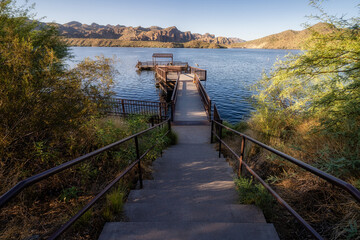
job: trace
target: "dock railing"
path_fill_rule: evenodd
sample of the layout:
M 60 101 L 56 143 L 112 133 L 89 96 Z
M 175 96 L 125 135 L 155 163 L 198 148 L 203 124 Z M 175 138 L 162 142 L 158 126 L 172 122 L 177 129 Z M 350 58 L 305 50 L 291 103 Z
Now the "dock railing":
M 168 72 L 166 68 L 162 67 L 156 66 L 155 69 L 156 76 L 161 80 L 167 82 L 167 74 Z
M 157 62 L 151 61 L 138 61 L 136 67 L 141 68 L 154 68 L 157 66 L 179 66 L 183 68 L 187 68 L 188 66 L 188 62 L 174 61 L 173 62 L 169 61 L 155 61 Z
M 177 73 L 178 75 L 182 72 L 184 71 L 184 67 L 180 66 L 156 66 L 155 69 L 156 77 L 163 81 L 167 83 L 169 79 L 168 76 L 171 73 Z M 171 77 L 170 80 L 170 81 L 174 81 L 174 79 L 171 80 Z
M 193 81 L 197 88 L 202 101 L 205 109 L 207 113 L 209 121 L 211 121 L 211 117 L 212 105 L 211 100 L 205 89 L 202 84 L 201 84 L 199 75 L 196 73 L 195 72 Z
M 328 182 L 341 188 L 348 192 L 359 204 L 360 202 L 360 191 L 350 184 L 316 168 L 277 150 L 267 145 L 233 129 L 224 125 L 215 104 L 214 105 L 214 113 L 211 125 L 211 142 L 213 142 L 213 137 L 217 138 L 219 145 L 219 157 L 221 157 L 222 144 L 228 149 L 238 162 L 238 169 L 237 173 L 239 178 L 241 176 L 243 167 L 264 186 L 267 190 L 277 201 L 281 205 L 297 219 L 316 239 L 323 239 L 321 235 L 311 226 L 282 198 L 253 170 L 245 163 L 245 147 L 247 142 L 251 142 L 270 152 L 275 154 L 280 157 L 321 178 Z M 222 138 L 222 130 L 225 129 L 241 137 L 242 139 L 240 147 L 240 157 Z
M 193 67 L 190 67 L 190 73 L 195 75 L 195 73 L 198 77 L 200 81 L 206 81 L 207 79 L 207 71 L 204 69 L 197 68 Z
M 171 121 L 174 121 L 174 117 L 176 104 L 177 98 L 178 86 L 179 84 L 180 74 L 178 74 L 178 77 L 174 87 L 173 92 L 171 98 L 171 103 L 170 101 L 171 107 Z
M 141 160 L 162 141 L 160 139 L 156 142 L 141 155 L 140 155 L 138 138 L 144 134 L 157 128 L 167 126 L 169 130 L 160 138 L 163 138 L 171 132 L 171 126 L 170 119 L 167 119 L 159 124 L 137 133 L 94 151 L 45 171 L 21 181 L 3 195 L 0 198 L 0 209 L 8 203 L 22 191 L 40 181 L 48 178 L 71 167 L 79 164 L 113 148 L 131 140 L 134 140 L 134 145 L 136 153 L 136 159 L 132 163 L 128 165 L 126 169 L 119 173 L 120 174 L 101 190 L 95 197 L 55 232 L 47 239 L 55 239 L 58 237 L 70 227 L 101 198 L 118 182 L 128 173 L 134 168 L 138 167 L 138 177 L 141 189 L 143 187 L 142 178 L 142 173 Z
M 139 100 L 135 100 L 116 98 L 111 98 L 105 102 L 105 110 L 106 114 L 115 115 L 119 115 L 125 117 L 132 115 L 146 115 L 151 117 L 153 122 L 154 121 L 157 123 L 161 122 L 165 120 L 169 117 L 168 110 L 168 103 L 164 102 L 147 101 Z

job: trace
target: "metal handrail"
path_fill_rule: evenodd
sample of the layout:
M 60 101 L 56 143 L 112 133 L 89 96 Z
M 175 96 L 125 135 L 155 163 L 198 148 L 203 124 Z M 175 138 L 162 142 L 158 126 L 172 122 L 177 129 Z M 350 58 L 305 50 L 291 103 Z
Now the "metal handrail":
M 292 157 L 273 148 L 267 145 L 248 136 L 230 128 L 216 121 L 213 121 L 217 124 L 218 124 L 228 130 L 241 136 L 250 141 L 283 158 L 310 172 L 339 187 L 342 188 L 352 195 L 359 203 L 360 201 L 360 191 L 352 185 L 327 173 L 320 170 L 312 166 Z
M 125 117 L 129 115 L 135 114 L 146 115 L 150 115 L 157 116 L 161 122 L 168 118 L 168 103 L 161 101 L 150 101 L 138 100 L 118 98 L 111 98 L 107 100 L 106 99 L 105 104 L 104 111 L 108 114 L 120 115 Z
M 240 176 L 242 167 L 243 166 L 272 194 L 280 204 L 284 207 L 317 239 L 323 239 L 319 233 L 313 228 L 292 208 L 288 205 L 286 201 L 281 198 L 274 190 L 243 161 L 244 157 L 246 139 L 285 159 L 308 171 L 333 184 L 345 190 L 352 195 L 357 202 L 360 202 L 360 191 L 350 184 L 329 174 L 322 171 L 312 166 L 294 158 L 271 147 L 235 130 L 230 128 L 219 122 L 215 120 L 212 120 L 211 137 L 215 136 L 219 141 L 219 158 L 221 151 L 221 143 L 239 160 L 238 176 Z M 240 156 L 234 152 L 227 143 L 222 140 L 222 127 L 242 137 L 241 150 Z M 220 127 L 218 135 L 214 130 L 214 124 Z
M 36 183 L 57 173 L 69 168 L 82 162 L 90 158 L 108 150 L 123 143 L 136 138 L 141 135 L 158 127 L 166 123 L 170 126 L 170 119 L 168 119 L 147 129 L 118 141 L 101 148 L 89 153 L 77 158 L 45 171 L 30 177 L 17 183 L 14 187 L 0 197 L 0 209 L 13 198 L 26 188 Z
M 87 211 L 104 195 L 121 179 L 131 170 L 137 165 L 138 165 L 139 170 L 139 174 L 141 177 L 141 168 L 140 163 L 143 158 L 158 144 L 158 141 L 143 153 L 143 155 L 139 156 L 137 137 L 135 137 L 135 141 L 137 153 L 137 160 L 135 161 L 130 165 L 122 172 L 109 184 L 97 195 L 85 206 L 63 225 L 53 234 L 50 236 L 49 240 L 53 240 L 57 238 L 58 237 L 70 227 L 74 224 L 77 219 L 78 219 Z M 168 134 L 169 134 L 171 130 L 170 123 L 169 126 L 169 130 L 161 137 L 163 138 Z M 140 188 L 142 188 L 143 187 L 142 178 L 140 178 Z
M 120 100 L 128 101 L 132 101 L 142 103 L 146 103 L 155 104 L 162 103 L 158 101 L 154 101 L 140 100 L 133 99 L 121 98 L 112 98 L 114 97 L 108 99 L 111 101 L 122 101 Z

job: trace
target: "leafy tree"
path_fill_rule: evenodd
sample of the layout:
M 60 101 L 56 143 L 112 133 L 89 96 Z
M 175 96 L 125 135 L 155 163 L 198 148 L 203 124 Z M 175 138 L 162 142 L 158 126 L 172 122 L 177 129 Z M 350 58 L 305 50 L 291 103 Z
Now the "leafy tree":
M 299 54 L 290 54 L 282 60 L 278 60 L 269 74 L 264 74 L 262 79 L 254 86 L 257 93 L 253 96 L 254 104 L 256 109 L 250 120 L 250 126 L 258 132 L 263 141 L 285 152 L 310 164 L 345 180 L 357 186 L 360 176 L 360 60 L 360 18 L 354 18 L 348 19 L 329 16 L 321 7 L 322 0 L 309 2 L 321 12 L 317 18 L 321 23 L 311 27 L 312 37 L 308 40 Z M 288 166 L 267 153 L 259 152 L 262 159 L 271 159 L 271 168 L 266 160 L 259 167 L 260 172 L 272 172 L 279 180 L 276 186 L 282 186 L 282 194 L 285 199 L 296 206 L 300 201 L 302 206 L 295 209 L 311 223 L 318 227 L 318 231 L 330 239 L 352 239 L 359 231 L 356 224 L 359 220 L 358 206 L 350 196 L 328 188 L 324 188 L 324 185 L 292 165 Z M 285 173 L 296 171 L 292 177 L 293 182 L 289 184 Z M 299 190 L 299 194 L 294 197 L 294 190 Z M 317 195 L 316 192 L 324 192 L 324 195 Z M 319 206 L 312 211 L 314 205 Z
M 341 149 L 335 149 L 336 154 L 326 160 L 332 161 L 340 158 L 348 163 L 341 166 L 347 169 L 357 170 L 360 164 L 360 56 L 360 18 L 345 19 L 327 15 L 321 7 L 321 1 L 311 1 L 312 5 L 319 9 L 321 14 L 316 18 L 323 22 L 322 28 L 310 28 L 313 32 L 312 36 L 305 45 L 301 53 L 289 55 L 283 60 L 278 60 L 270 74 L 265 74 L 256 86 L 258 93 L 254 98 L 257 111 L 252 118 L 255 127 L 269 136 L 276 136 L 284 139 L 289 138 L 297 134 L 298 128 L 303 122 L 311 122 L 311 132 L 325 137 L 334 142 L 340 142 Z
M 53 159 L 61 157 L 63 150 L 66 146 L 67 138 L 74 132 L 82 133 L 89 120 L 100 114 L 101 100 L 110 96 L 111 92 L 112 79 L 115 72 L 111 65 L 112 60 L 100 57 L 96 60 L 86 59 L 74 69 L 67 69 L 66 62 L 70 57 L 68 48 L 61 39 L 56 28 L 32 19 L 35 17 L 30 14 L 31 8 L 16 7 L 14 1 L 10 0 L 0 1 L 0 151 L 2 170 L 8 174 L 11 169 L 20 169 L 26 165 L 33 172 L 38 172 L 37 164 L 45 165 L 41 169 L 54 165 L 57 161 L 49 161 L 45 163 L 40 158 L 31 159 L 41 146 L 41 151 L 49 150 Z

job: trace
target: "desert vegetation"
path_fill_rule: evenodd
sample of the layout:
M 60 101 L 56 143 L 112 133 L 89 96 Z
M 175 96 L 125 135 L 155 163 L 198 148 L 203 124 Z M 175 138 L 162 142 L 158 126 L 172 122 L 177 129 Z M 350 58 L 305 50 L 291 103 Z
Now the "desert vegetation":
M 86 59 L 70 70 L 65 63 L 71 57 L 67 47 L 54 27 L 40 24 L 31 13 L 33 8 L 17 7 L 13 0 L 0 1 L 0 167 L 0 194 L 4 194 L 19 181 L 119 140 L 149 127 L 147 116 L 124 119 L 106 116 L 103 112 L 107 99 L 112 96 L 111 88 L 116 71 L 113 66 L 114 59 L 108 59 L 100 56 L 95 59 Z M 69 219 L 136 158 L 134 141 L 121 145 L 42 181 L 24 191 L 0 211 L 0 239 L 38 239 L 45 238 Z M 96 238 L 101 230 L 103 223 L 121 217 L 120 210 L 130 188 L 134 186 L 138 175 L 135 169 L 109 193 L 100 203 L 89 210 L 63 237 L 73 239 Z M 162 138 L 167 128 L 158 128 L 139 137 L 140 154 L 156 142 L 158 146 L 146 156 L 143 162 L 144 173 L 147 177 L 152 162 L 164 147 L 171 142 L 169 138 Z
M 325 32 L 312 31 L 312 36 L 306 43 L 301 53 L 288 55 L 284 60 L 279 60 L 269 74 L 264 74 L 262 79 L 254 86 L 255 93 L 252 100 L 256 109 L 249 120 L 233 127 L 277 149 L 350 183 L 360 189 L 360 91 L 359 65 L 360 45 L 359 18 L 340 19 L 326 14 L 321 7 L 321 1 L 312 1 L 311 4 L 318 8 L 321 14 L 317 19 L 327 23 L 331 27 L 331 31 Z M 329 239 L 359 239 L 360 208 L 358 203 L 347 193 L 290 163 L 249 143 L 246 149 L 246 162 L 257 172 L 302 216 L 322 235 Z M 302 239 L 311 238 L 308 234 L 291 216 L 276 205 L 269 205 L 268 196 L 255 181 L 243 177 L 236 181 L 241 193 L 246 189 L 253 189 L 245 192 L 253 196 L 241 196 L 241 202 L 257 204 L 264 208 L 268 219 L 275 223 L 282 239 Z M 241 139 L 227 132 L 226 137 L 233 147 L 240 146 Z

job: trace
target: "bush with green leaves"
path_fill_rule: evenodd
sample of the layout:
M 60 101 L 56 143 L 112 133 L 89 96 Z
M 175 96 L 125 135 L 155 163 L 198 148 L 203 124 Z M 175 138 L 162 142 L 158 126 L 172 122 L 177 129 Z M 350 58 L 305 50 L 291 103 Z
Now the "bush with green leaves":
M 313 33 L 311 38 L 307 42 L 299 54 L 290 54 L 283 59 L 277 61 L 270 73 L 264 74 L 262 78 L 254 87 L 253 103 L 256 109 L 252 114 L 249 124 L 256 138 L 290 155 L 357 186 L 360 176 L 360 18 L 356 17 L 348 19 L 330 16 L 322 9 L 322 0 L 313 0 L 309 2 L 320 11 L 320 17 L 314 17 L 322 23 L 310 28 Z M 247 158 L 248 163 L 253 161 L 255 170 L 271 180 L 282 197 L 302 216 L 327 238 L 338 239 L 353 238 L 359 231 L 359 208 L 350 195 L 342 193 L 327 186 L 314 176 L 306 173 L 295 166 L 272 160 L 273 159 L 267 151 L 260 151 Z M 325 192 L 328 198 L 321 194 L 316 195 L 317 192 Z M 284 176 L 285 171 L 292 174 L 288 176 Z M 246 182 L 241 184 L 247 186 Z M 301 201 L 301 206 L 297 205 Z
M 320 20 L 324 21 L 322 30 L 312 29 L 313 34 L 304 47 L 303 51 L 298 54 L 290 54 L 283 60 L 278 60 L 272 71 L 268 74 L 264 74 L 263 78 L 254 86 L 258 93 L 253 96 L 256 109 L 251 120 L 253 128 L 260 131 L 266 136 L 278 137 L 283 140 L 299 137 L 300 127 L 309 122 L 306 134 L 313 136 L 327 139 L 331 139 L 335 148 L 326 146 L 327 141 L 319 141 L 323 146 L 318 149 L 318 156 L 321 156 L 320 152 L 329 149 L 322 160 L 324 165 L 329 162 L 329 166 L 324 168 L 339 176 L 346 174 L 359 174 L 360 164 L 360 107 L 360 18 L 340 19 L 327 15 L 320 6 L 318 1 L 312 1 L 312 4 L 319 8 L 321 12 Z M 332 165 L 337 163 L 348 169 L 341 174 Z
M 7 187 L 6 182 L 12 184 L 26 175 L 33 174 L 57 164 L 67 158 L 76 156 L 81 153 L 74 151 L 67 151 L 73 146 L 66 143 L 83 142 L 78 139 L 88 135 L 89 121 L 101 115 L 101 105 L 111 94 L 112 79 L 116 72 L 112 65 L 113 60 L 98 56 L 96 60 L 86 59 L 72 69 L 68 69 L 65 63 L 71 57 L 68 48 L 61 39 L 56 28 L 39 22 L 30 13 L 32 8 L 16 7 L 15 0 L 0 1 L 0 142 L 1 164 L 0 176 L 14 176 L 13 180 L 3 181 L 2 187 Z M 14 169 L 19 170 L 24 169 L 25 174 L 14 173 Z M 72 153 L 69 157 L 66 153 Z
M 237 179 L 235 179 L 235 183 L 239 194 L 239 200 L 241 204 L 253 204 L 261 208 L 267 217 L 270 217 L 272 214 L 272 209 L 275 202 L 273 197 L 270 194 L 265 188 L 264 186 L 259 183 L 254 183 L 252 178 L 241 177 Z

